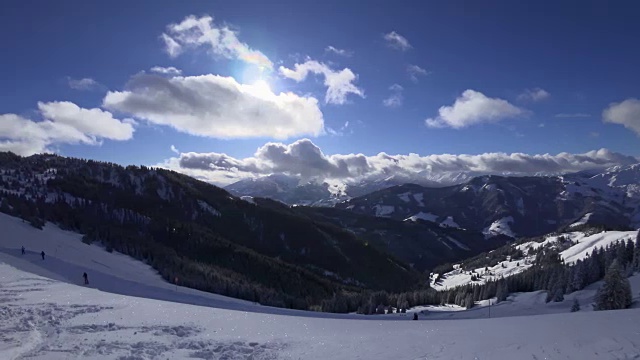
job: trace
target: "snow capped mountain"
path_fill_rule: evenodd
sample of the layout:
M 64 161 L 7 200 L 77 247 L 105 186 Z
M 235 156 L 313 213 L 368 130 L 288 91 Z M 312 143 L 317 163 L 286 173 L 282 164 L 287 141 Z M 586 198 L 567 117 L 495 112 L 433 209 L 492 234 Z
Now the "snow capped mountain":
M 436 188 L 407 184 L 384 189 L 340 203 L 335 206 L 356 212 L 405 220 L 422 220 L 444 224 L 450 217 L 461 228 L 483 232 L 486 237 L 501 235 L 513 237 L 536 236 L 559 230 L 573 224 L 605 224 L 609 226 L 628 227 L 640 227 L 640 164 L 626 166 L 617 166 L 598 173 L 588 172 L 556 176 L 524 177 L 507 177 L 491 175 L 476 177 L 460 185 Z
M 396 175 L 388 177 L 375 179 L 342 181 L 338 180 L 303 179 L 297 176 L 292 176 L 281 174 L 275 174 L 262 177 L 242 180 L 224 187 L 226 190 L 237 196 L 265 197 L 280 201 L 290 205 L 327 206 L 332 206 L 338 203 L 382 189 L 407 183 L 415 182 L 416 179 Z M 423 179 L 420 183 L 426 186 L 438 186 L 437 182 Z

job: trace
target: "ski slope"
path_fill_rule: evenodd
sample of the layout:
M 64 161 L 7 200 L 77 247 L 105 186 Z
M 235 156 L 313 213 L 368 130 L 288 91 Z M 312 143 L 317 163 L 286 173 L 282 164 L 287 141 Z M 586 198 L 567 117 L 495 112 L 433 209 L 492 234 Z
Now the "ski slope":
M 605 312 L 591 312 L 589 306 L 598 284 L 566 296 L 564 302 L 545 304 L 543 292 L 514 294 L 505 302 L 491 306 L 485 301 L 470 311 L 454 306 L 427 306 L 411 309 L 408 314 L 393 314 L 373 316 L 317 313 L 266 307 L 244 301 L 175 286 L 164 281 L 150 267 L 121 254 L 107 252 L 99 246 L 82 244 L 78 234 L 61 230 L 49 223 L 42 232 L 16 218 L 0 215 L 0 359 L 255 359 L 532 359 L 536 358 L 585 359 L 623 359 L 636 357 L 640 348 L 640 335 L 637 324 L 640 319 L 640 309 Z M 583 310 L 577 313 L 568 313 L 574 296 L 580 300 Z M 631 279 L 636 303 L 639 299 L 640 275 Z M 83 271 L 89 273 L 90 287 L 80 285 Z M 410 321 L 413 312 L 419 312 L 419 321 Z M 38 256 L 41 249 L 48 253 L 44 261 Z M 24 244 L 28 253 L 21 256 L 19 248 Z
M 82 273 L 86 272 L 92 288 L 112 293 L 212 307 L 255 312 L 302 316 L 317 316 L 318 313 L 265 306 L 252 302 L 188 288 L 166 282 L 152 267 L 130 257 L 116 252 L 109 253 L 101 246 L 82 243 L 82 235 L 73 232 L 62 230 L 54 224 L 47 223 L 43 230 L 38 230 L 20 219 L 0 213 L 0 261 L 26 271 L 60 281 L 79 285 L 83 283 Z M 330 314 L 329 316 L 339 317 L 362 318 L 364 315 L 354 315 Z M 20 250 L 23 245 L 26 249 L 26 255 L 22 256 Z M 42 250 L 46 254 L 44 262 L 40 256 Z
M 0 358 L 5 359 L 187 359 L 424 359 L 630 359 L 637 356 L 640 344 L 638 329 L 640 310 L 566 313 L 552 315 L 449 321 L 445 320 L 411 321 L 410 316 L 394 317 L 403 321 L 371 321 L 347 319 L 310 318 L 212 308 L 112 294 L 93 289 L 61 282 L 21 271 L 5 264 L 0 264 Z M 457 310 L 456 314 L 471 313 Z M 494 312 L 502 305 L 492 307 Z

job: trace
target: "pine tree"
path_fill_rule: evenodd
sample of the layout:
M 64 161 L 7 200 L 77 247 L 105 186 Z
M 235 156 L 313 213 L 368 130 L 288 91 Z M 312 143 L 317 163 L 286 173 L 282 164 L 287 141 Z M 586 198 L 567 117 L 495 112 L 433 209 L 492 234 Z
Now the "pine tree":
M 498 302 L 504 301 L 507 299 L 509 292 L 508 286 L 506 282 L 507 281 L 502 280 L 498 282 L 496 293 L 497 301 Z
M 596 310 L 611 310 L 628 308 L 631 304 L 632 300 L 631 288 L 628 279 L 623 277 L 617 261 L 614 261 L 609 268 L 605 276 L 604 283 L 598 290 L 595 300 L 596 300 Z
M 575 312 L 580 311 L 580 305 L 577 299 L 578 298 L 574 298 L 574 300 L 571 308 L 571 312 Z
M 640 229 L 637 234 L 635 244 L 633 256 L 633 260 L 632 262 L 634 271 L 640 271 Z
M 559 283 L 554 290 L 553 297 L 553 301 L 556 302 L 560 302 L 564 301 L 564 290 L 563 288 Z
M 473 296 L 471 293 L 467 293 L 466 297 L 465 298 L 465 307 L 466 309 L 470 309 L 473 307 L 474 303 Z

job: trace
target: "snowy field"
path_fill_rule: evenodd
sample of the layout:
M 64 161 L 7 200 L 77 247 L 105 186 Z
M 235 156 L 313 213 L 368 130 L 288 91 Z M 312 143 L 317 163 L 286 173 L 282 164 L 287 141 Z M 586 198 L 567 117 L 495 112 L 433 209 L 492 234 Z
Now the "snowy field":
M 487 301 L 468 311 L 455 306 L 414 308 L 410 312 L 420 312 L 420 321 L 411 321 L 412 313 L 371 316 L 326 314 L 270 308 L 243 301 L 174 286 L 163 281 L 148 266 L 120 254 L 106 252 L 98 246 L 82 244 L 79 235 L 61 230 L 49 224 L 44 231 L 37 230 L 15 218 L 0 214 L 0 359 L 357 359 L 640 359 L 640 309 L 596 313 L 588 308 L 598 284 L 565 297 L 565 302 L 546 304 L 542 292 L 514 294 L 505 302 L 489 307 Z M 573 297 L 578 297 L 583 309 L 577 313 L 568 313 Z M 639 302 L 640 276 L 632 278 L 635 303 Z M 91 288 L 80 285 L 83 270 L 89 273 Z M 19 248 L 24 244 L 30 252 L 20 256 Z M 44 262 L 38 254 L 42 248 L 48 254 Z

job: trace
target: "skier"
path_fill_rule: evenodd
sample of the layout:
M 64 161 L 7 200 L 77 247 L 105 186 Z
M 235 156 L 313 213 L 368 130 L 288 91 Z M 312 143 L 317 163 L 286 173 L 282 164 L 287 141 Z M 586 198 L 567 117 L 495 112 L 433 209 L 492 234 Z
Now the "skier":
M 41 253 L 42 260 L 46 259 L 45 258 L 45 253 L 43 250 Z
M 25 255 L 26 251 L 25 252 L 25 248 L 26 247 L 22 246 L 21 251 L 22 255 Z
M 87 285 L 89 284 L 88 277 L 87 273 L 85 271 L 83 274 L 84 282 L 84 284 Z
M 418 314 L 416 313 L 414 313 L 413 318 L 413 320 L 418 320 Z

